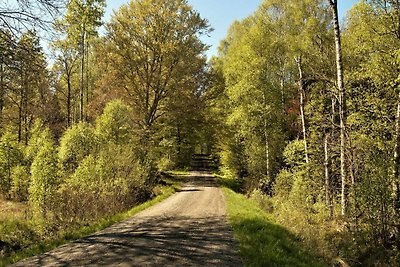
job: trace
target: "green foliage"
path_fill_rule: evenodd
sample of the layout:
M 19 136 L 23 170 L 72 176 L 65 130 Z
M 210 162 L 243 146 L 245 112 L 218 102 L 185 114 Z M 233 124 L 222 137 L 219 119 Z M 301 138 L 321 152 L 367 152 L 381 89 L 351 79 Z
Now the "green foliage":
M 60 141 L 60 146 L 58 155 L 60 162 L 66 170 L 71 171 L 77 168 L 80 162 L 87 156 L 95 150 L 97 143 L 97 139 L 92 127 L 86 123 L 82 122 L 72 126 L 72 127 L 66 130 Z
M 134 139 L 133 132 L 134 123 L 132 117 L 132 112 L 131 108 L 120 100 L 115 100 L 108 103 L 104 110 L 103 114 L 96 119 L 96 134 L 101 142 L 99 143 L 105 144 L 109 142 L 120 145 L 127 144 Z
M 25 166 L 18 165 L 13 168 L 11 172 L 12 181 L 11 194 L 12 198 L 18 201 L 27 201 L 29 197 L 29 188 L 31 176 L 30 176 L 29 168 Z
M 269 215 L 256 206 L 258 205 L 247 199 L 242 195 L 235 193 L 228 189 L 222 189 L 227 200 L 228 218 L 228 222 L 232 225 L 235 239 L 238 241 L 240 250 L 245 266 L 325 266 L 322 262 L 313 257 L 311 253 L 302 249 L 302 245 L 296 236 L 288 230 L 274 222 Z
M 29 188 L 29 201 L 35 214 L 40 218 L 42 217 L 46 218 L 48 207 L 60 183 L 60 180 L 58 174 L 58 160 L 57 153 L 54 142 L 50 133 L 49 129 L 45 129 L 42 133 L 40 137 L 43 143 L 32 163 L 31 170 L 31 182 Z
M 252 191 L 250 195 L 250 199 L 256 202 L 259 207 L 264 211 L 268 213 L 272 213 L 273 211 L 273 204 L 270 198 L 263 192 L 259 189 L 256 189 Z
M 35 158 L 37 154 L 40 149 L 44 144 L 46 140 L 41 139 L 44 128 L 44 124 L 42 120 L 38 119 L 34 121 L 34 122 L 30 132 L 30 137 L 27 145 L 25 151 L 25 157 L 29 164 L 32 164 L 33 159 Z
M 0 265 L 2 265 L 1 261 L 4 257 L 8 257 L 14 253 L 15 251 L 33 244 L 39 240 L 39 237 L 34 228 L 32 224 L 28 221 L 17 219 L 5 218 L 7 219 L 0 218 L 0 233 L 2 245 L 0 251 L 1 255 L 0 260 Z
M 243 193 L 244 191 L 244 180 L 235 176 L 227 174 L 222 175 L 214 174 L 220 186 L 228 188 L 233 191 L 237 193 Z
M 24 156 L 20 146 L 11 133 L 6 133 L 1 137 L 0 142 L 0 192 L 4 197 L 9 198 L 10 196 L 10 192 L 12 185 L 12 172 L 13 168 L 23 162 Z
M 289 200 L 292 204 L 299 209 L 308 209 L 309 212 L 315 203 L 319 192 L 316 191 L 310 178 L 309 170 L 306 168 L 302 168 L 304 169 L 294 171 L 292 175 L 293 175 L 293 184 L 289 196 Z
M 164 187 L 156 197 L 132 208 L 122 213 L 115 214 L 111 216 L 97 220 L 88 225 L 80 226 L 68 224 L 68 230 L 58 233 L 55 238 L 47 239 L 37 235 L 34 228 L 31 224 L 18 221 L 14 221 L 10 220 L 6 221 L 0 221 L 0 236 L 10 245 L 9 250 L 3 257 L 0 257 L 0 266 L 5 266 L 16 262 L 26 258 L 44 253 L 64 244 L 87 236 L 104 229 L 114 224 L 130 218 L 136 214 L 164 200 L 172 195 L 175 191 L 174 187 Z
M 161 171 L 161 172 L 170 171 L 175 167 L 175 163 L 174 162 L 169 156 L 170 155 L 165 155 L 161 158 L 160 158 L 157 164 L 157 169 Z
M 71 222 L 79 224 L 87 222 L 122 211 L 136 204 L 148 199 L 151 195 L 151 190 L 154 185 L 149 183 L 149 176 L 153 175 L 144 163 L 139 162 L 134 148 L 130 146 L 123 146 L 110 143 L 102 145 L 102 148 L 97 155 L 90 155 L 83 159 L 75 171 L 65 182 L 57 193 L 57 202 L 52 203 L 53 209 L 60 224 L 65 226 Z
M 296 139 L 288 143 L 283 152 L 283 155 L 285 163 L 287 164 L 289 168 L 295 168 L 297 167 L 305 164 L 304 142 L 305 141 Z
M 363 172 L 359 177 L 359 182 L 353 190 L 354 195 L 352 213 L 354 220 L 355 227 L 351 230 L 357 244 L 368 244 L 368 246 L 360 246 L 347 252 L 351 258 L 359 257 L 360 261 L 381 260 L 380 254 L 386 254 L 390 251 L 382 251 L 381 247 L 390 247 L 396 243 L 392 239 L 392 234 L 396 231 L 393 211 L 392 206 L 394 200 L 391 191 L 392 183 L 392 179 L 390 171 L 390 161 L 384 159 L 389 155 L 373 155 L 373 159 L 370 161 L 372 164 L 365 165 Z
M 122 98 L 131 105 L 130 117 L 134 118 L 137 128 L 134 135 L 139 139 L 141 149 L 147 158 L 142 160 L 151 162 L 165 170 L 173 167 L 182 168 L 190 166 L 191 155 L 197 150 L 205 152 L 208 134 L 208 130 L 201 127 L 205 119 L 204 109 L 205 103 L 204 93 L 208 84 L 207 61 L 205 54 L 207 47 L 201 40 L 201 36 L 211 31 L 207 20 L 202 18 L 198 12 L 184 0 L 172 0 L 167 2 L 160 0 L 145 0 L 141 1 L 133 1 L 123 6 L 115 13 L 110 22 L 107 29 L 112 41 L 105 47 L 106 53 L 106 58 L 102 57 L 98 59 L 108 65 L 101 80 L 107 84 L 107 88 L 112 87 L 107 92 L 114 98 Z M 109 74 L 110 70 L 115 74 L 112 78 Z
M 220 154 L 220 161 L 223 167 L 224 165 L 223 171 L 226 176 L 232 176 L 241 178 L 246 177 L 248 173 L 247 166 L 246 157 L 244 151 L 245 148 L 243 140 L 239 135 L 235 135 L 234 138 L 228 139 L 226 143 L 222 147 Z
M 59 22 L 59 24 L 67 24 L 67 29 L 68 37 L 72 43 L 79 44 L 80 39 L 82 34 L 95 35 L 98 27 L 102 25 L 101 19 L 104 14 L 104 9 L 106 4 L 104 0 L 89 0 L 85 1 L 79 0 L 73 0 L 68 2 L 67 9 L 67 13 L 64 19 L 64 22 Z
M 293 173 L 291 172 L 286 169 L 282 169 L 277 175 L 275 182 L 274 189 L 274 194 L 275 196 L 280 197 L 285 200 L 289 197 L 290 193 L 292 190 L 294 180 Z
M 96 168 L 96 160 L 92 155 L 88 155 L 85 159 L 83 159 L 71 177 L 67 180 L 66 184 L 70 185 L 76 188 L 82 192 L 86 192 L 95 190 L 101 187 L 101 181 L 103 177 L 99 177 Z

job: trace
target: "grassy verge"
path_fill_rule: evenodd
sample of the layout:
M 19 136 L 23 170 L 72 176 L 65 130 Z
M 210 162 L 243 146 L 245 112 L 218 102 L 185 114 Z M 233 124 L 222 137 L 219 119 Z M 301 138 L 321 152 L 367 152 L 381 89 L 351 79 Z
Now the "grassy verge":
M 243 186 L 244 188 L 244 181 L 242 180 L 236 179 L 232 177 L 224 176 L 220 174 L 216 173 L 213 173 L 214 176 L 217 180 L 218 184 L 222 187 L 224 187 L 228 188 L 237 193 L 244 193 Z
M 235 192 L 228 188 L 224 187 L 223 190 L 227 203 L 228 219 L 233 228 L 235 240 L 238 242 L 242 258 L 246 267 L 247 266 L 326 266 L 311 255 L 312 254 L 302 249 L 301 244 L 296 236 L 285 228 L 275 223 L 269 215 L 258 207 L 256 203 L 248 199 L 241 194 Z
M 0 258 L 0 267 L 17 262 L 23 259 L 49 251 L 59 246 L 89 235 L 129 218 L 138 213 L 162 201 L 175 193 L 181 184 L 184 176 L 188 175 L 188 172 L 179 171 L 181 172 L 170 172 L 171 177 L 165 178 L 167 185 L 162 187 L 157 190 L 157 195 L 156 197 L 133 208 L 125 212 L 117 214 L 113 216 L 105 218 L 99 221 L 86 226 L 80 227 L 79 228 L 58 234 L 56 239 L 43 241 L 35 245 L 17 252 L 8 257 Z

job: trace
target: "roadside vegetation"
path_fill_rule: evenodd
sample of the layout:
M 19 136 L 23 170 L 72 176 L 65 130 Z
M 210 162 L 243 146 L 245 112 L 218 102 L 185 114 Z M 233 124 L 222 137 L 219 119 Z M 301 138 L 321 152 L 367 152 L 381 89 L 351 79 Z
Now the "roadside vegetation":
M 208 77 L 205 53 L 207 46 L 200 41 L 200 36 L 210 31 L 209 23 L 184 1 L 135 0 L 121 6 L 106 24 L 102 20 L 105 9 L 105 0 L 82 1 L 84 0 L 18 1 L 15 5 L 0 4 L 0 262 L 5 263 L 47 250 L 57 245 L 83 236 L 133 214 L 132 208 L 153 199 L 157 201 L 171 194 L 185 171 L 174 173 L 169 171 L 176 169 L 185 170 L 190 166 L 191 155 L 200 149 L 207 137 L 201 126 L 206 119 L 203 112 L 205 89 L 202 85 Z M 52 38 L 46 54 L 41 46 L 43 30 L 51 32 Z M 103 24 L 106 32 L 101 37 L 98 30 Z M 46 60 L 51 53 L 51 64 Z M 46 21 L 55 21 L 51 25 Z
M 400 101 L 399 94 L 400 2 L 390 0 L 375 0 L 359 1 L 348 12 L 345 23 L 339 23 L 336 0 L 286 1 L 264 0 L 252 15 L 231 25 L 226 38 L 221 43 L 219 55 L 211 60 L 211 71 L 214 76 L 211 91 L 218 92 L 218 97 L 210 101 L 209 115 L 215 122 L 217 131 L 213 153 L 220 163 L 222 175 L 241 181 L 243 193 L 256 202 L 278 223 L 297 236 L 308 250 L 320 255 L 330 263 L 336 262 L 340 265 L 361 266 L 400 266 Z
M 57 240 L 60 236 L 118 214 L 163 193 L 162 186 L 172 186 L 170 170 L 188 168 L 193 153 L 211 154 L 211 166 L 219 169 L 225 178 L 222 184 L 244 194 L 261 208 L 257 210 L 242 198 L 226 190 L 227 195 L 242 213 L 236 215 L 231 209 L 232 223 L 243 233 L 236 236 L 246 246 L 241 249 L 248 255 L 258 253 L 263 262 L 267 256 L 284 265 L 283 253 L 291 256 L 286 260 L 313 263 L 304 251 L 314 254 L 324 262 L 355 266 L 400 266 L 400 2 L 396 0 L 361 0 L 350 9 L 342 25 L 338 11 L 338 0 L 263 0 L 257 10 L 247 18 L 233 23 L 221 44 L 218 55 L 207 61 L 205 53 L 209 47 L 200 40 L 212 31 L 209 23 L 184 0 L 132 0 L 115 11 L 108 22 L 103 23 L 105 0 L 30 0 L 8 5 L 0 2 L 0 257 L 7 257 L 43 241 Z M 54 36 L 50 45 L 51 65 L 41 45 L 41 32 L 38 27 Z M 276 243 L 283 252 L 272 251 L 260 244 L 262 239 L 274 241 L 278 235 L 285 243 Z M 300 249 L 292 237 L 306 247 Z M 104 34 L 99 34 L 99 26 L 104 26 Z M 250 210 L 246 214 L 241 205 Z
M 237 241 L 242 258 L 245 266 L 330 266 L 324 263 L 321 259 L 316 258 L 317 253 L 307 248 L 298 236 L 276 222 L 272 215 L 263 210 L 252 198 L 246 198 L 243 194 L 237 193 L 225 186 L 223 190 L 227 203 L 228 220 L 233 229 L 235 240 Z
M 63 229 L 52 233 L 48 237 L 40 236 L 37 226 L 32 220 L 27 220 L 25 216 L 28 206 L 20 203 L 12 202 L 6 202 L 0 203 L 1 210 L 0 213 L 0 219 L 1 225 L 0 230 L 0 234 L 7 243 L 3 241 L 3 253 L 0 259 L 0 266 L 4 266 L 21 260 L 25 258 L 46 252 L 66 243 L 82 238 L 128 218 L 164 200 L 176 192 L 180 187 L 185 178 L 190 173 L 183 171 L 169 171 L 153 189 L 154 195 L 151 199 L 135 206 L 123 212 L 97 219 L 92 220 L 84 225 L 74 224 L 69 225 Z M 10 214 L 14 215 L 11 218 Z

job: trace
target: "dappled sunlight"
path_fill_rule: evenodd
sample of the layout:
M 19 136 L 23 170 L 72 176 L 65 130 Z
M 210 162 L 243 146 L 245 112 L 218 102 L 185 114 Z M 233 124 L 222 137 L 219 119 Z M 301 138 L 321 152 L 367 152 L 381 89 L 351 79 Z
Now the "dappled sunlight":
M 240 262 L 237 257 L 233 257 L 231 252 L 234 246 L 230 230 L 223 217 L 209 217 L 193 219 L 189 217 L 162 217 L 144 217 L 139 220 L 133 219 L 120 223 L 100 232 L 62 247 L 53 251 L 34 258 L 28 262 L 22 262 L 14 266 L 43 266 L 66 265 L 95 266 L 104 265 L 109 266 L 116 265 L 139 265 L 154 266 L 177 265 L 234 266 L 240 266 Z

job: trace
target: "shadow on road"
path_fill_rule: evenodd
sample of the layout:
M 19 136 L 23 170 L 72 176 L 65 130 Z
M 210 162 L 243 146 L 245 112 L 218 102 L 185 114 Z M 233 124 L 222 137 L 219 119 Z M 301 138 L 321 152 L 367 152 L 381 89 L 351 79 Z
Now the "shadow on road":
M 232 257 L 232 234 L 224 219 L 219 217 L 209 218 L 196 218 L 174 217 L 152 218 L 138 224 L 130 220 L 111 227 L 103 231 L 68 245 L 68 250 L 63 247 L 35 258 L 33 262 L 20 266 L 98 266 L 111 265 L 134 266 L 173 266 L 185 265 L 206 266 L 214 265 L 223 266 L 240 266 L 241 262 L 236 257 Z
M 114 225 L 95 234 L 60 247 L 54 250 L 19 263 L 14 266 L 184 266 L 241 266 L 242 262 L 236 251 L 231 228 L 227 225 L 225 213 L 225 204 L 223 196 L 217 185 L 213 176 L 207 170 L 207 159 L 201 157 L 194 160 L 196 171 L 192 172 L 186 183 L 176 194 L 165 201 L 148 209 L 125 221 Z

